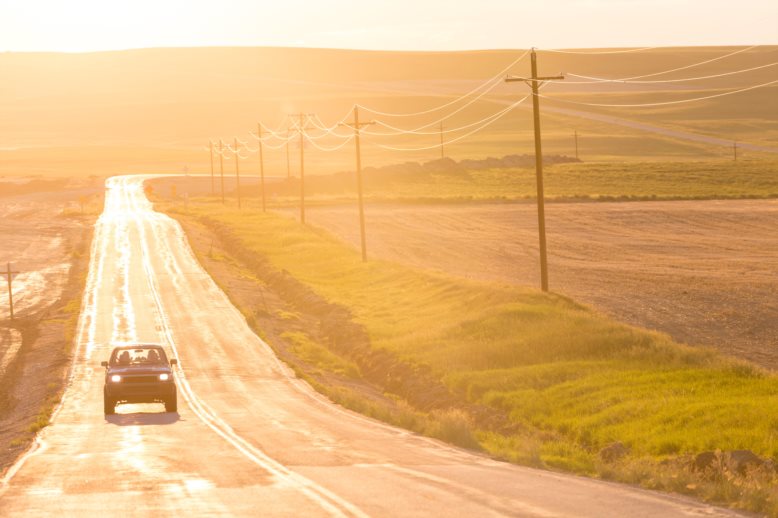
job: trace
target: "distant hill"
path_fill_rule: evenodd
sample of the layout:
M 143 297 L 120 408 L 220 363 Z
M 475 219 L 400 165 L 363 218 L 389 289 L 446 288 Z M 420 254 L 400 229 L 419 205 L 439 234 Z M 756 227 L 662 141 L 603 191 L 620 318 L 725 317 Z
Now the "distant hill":
M 182 48 L 72 54 L 44 53 L 0 53 L 0 175 L 63 172 L 177 171 L 186 165 L 200 171 L 210 166 L 202 149 L 209 137 L 239 135 L 246 139 L 260 119 L 269 126 L 277 126 L 288 112 L 315 112 L 327 123 L 340 119 L 355 101 L 383 111 L 409 111 L 425 109 L 468 91 L 504 68 L 524 51 L 506 50 L 467 52 L 382 52 L 285 48 Z M 669 48 L 629 54 L 587 55 L 540 53 L 540 74 L 571 72 L 610 77 L 632 76 L 682 66 L 731 52 L 734 48 Z M 778 60 L 778 47 L 762 47 L 689 71 L 710 74 Z M 705 83 L 705 88 L 721 88 L 737 84 L 762 82 L 776 78 L 776 69 L 762 69 L 744 77 L 732 76 Z M 471 121 L 500 108 L 491 103 L 477 103 L 472 110 L 446 122 L 449 126 Z M 514 99 L 527 93 L 523 84 L 501 85 L 493 92 L 492 100 Z M 474 157 L 513 152 L 501 145 L 482 154 L 479 150 L 461 147 L 462 155 Z M 629 95 L 658 89 L 656 85 L 645 85 L 638 90 L 617 85 L 614 91 Z M 412 125 L 446 113 L 442 112 L 415 119 L 393 119 L 396 124 Z M 527 59 L 510 71 L 515 74 L 529 73 Z M 581 91 L 581 85 L 560 85 L 554 92 Z M 697 85 L 672 84 L 662 89 L 701 88 Z M 385 163 L 398 163 L 400 156 L 386 157 Z M 518 126 L 513 122 L 502 127 L 503 132 Z M 283 157 L 273 155 L 270 159 L 285 164 Z M 321 167 L 327 160 L 311 156 Z M 345 165 L 350 154 L 337 159 Z

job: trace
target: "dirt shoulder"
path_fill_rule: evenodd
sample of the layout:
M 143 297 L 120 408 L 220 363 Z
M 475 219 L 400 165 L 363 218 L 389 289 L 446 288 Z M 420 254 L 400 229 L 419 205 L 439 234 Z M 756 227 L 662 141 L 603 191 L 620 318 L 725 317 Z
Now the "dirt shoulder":
M 59 296 L 53 304 L 42 303 L 28 308 L 16 320 L 0 319 L 0 326 L 14 328 L 21 336 L 21 345 L 0 378 L 0 474 L 5 472 L 20 454 L 28 448 L 38 430 L 47 425 L 52 411 L 61 398 L 72 359 L 72 348 L 79 315 L 80 305 L 89 264 L 94 215 L 82 216 L 69 215 L 70 221 L 66 226 L 69 230 L 61 235 L 67 255 L 61 258 L 70 264 Z

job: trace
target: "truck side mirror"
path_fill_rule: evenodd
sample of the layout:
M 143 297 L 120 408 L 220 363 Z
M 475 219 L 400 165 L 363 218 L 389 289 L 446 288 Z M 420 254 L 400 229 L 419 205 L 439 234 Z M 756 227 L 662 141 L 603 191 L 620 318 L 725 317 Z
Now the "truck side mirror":
M 102 361 L 101 364 L 102 367 L 106 367 L 108 366 L 108 362 L 106 361 Z
M 171 359 L 170 361 L 170 365 L 173 366 L 179 365 L 177 359 Z

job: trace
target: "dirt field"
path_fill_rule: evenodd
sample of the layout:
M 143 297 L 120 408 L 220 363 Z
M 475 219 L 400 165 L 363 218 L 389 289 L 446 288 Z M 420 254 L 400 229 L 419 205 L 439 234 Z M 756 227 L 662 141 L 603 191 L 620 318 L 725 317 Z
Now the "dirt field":
M 778 367 L 778 237 L 778 201 L 733 201 L 547 204 L 550 283 L 551 290 L 592 305 L 621 320 L 668 333 L 681 342 L 713 346 L 725 352 L 774 369 Z M 487 205 L 406 206 L 371 206 L 367 208 L 368 255 L 470 278 L 539 286 L 536 208 L 531 204 L 493 204 Z M 328 229 L 358 247 L 359 234 L 354 206 L 309 208 L 308 222 Z
M 69 337 L 72 333 L 78 313 L 78 306 L 72 304 L 79 300 L 89 258 L 89 242 L 94 215 L 79 216 L 76 201 L 87 192 L 82 189 L 68 189 L 55 192 L 40 192 L 22 196 L 0 196 L 0 244 L 0 265 L 4 271 L 8 261 L 20 272 L 13 282 L 15 321 L 9 319 L 6 277 L 0 284 L 0 474 L 28 445 L 34 432 L 48 421 L 48 413 L 57 399 L 69 362 Z

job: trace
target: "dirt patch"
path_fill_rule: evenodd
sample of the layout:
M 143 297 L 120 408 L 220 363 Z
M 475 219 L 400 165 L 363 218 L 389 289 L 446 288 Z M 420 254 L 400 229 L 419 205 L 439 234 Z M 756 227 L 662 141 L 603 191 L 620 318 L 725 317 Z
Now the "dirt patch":
M 0 320 L 0 326 L 13 328 L 21 334 L 22 343 L 14 357 L 7 364 L 5 373 L 0 379 L 0 473 L 4 472 L 29 445 L 38 429 L 48 424 L 49 415 L 61 397 L 71 359 L 71 352 L 79 311 L 80 302 L 89 262 L 89 249 L 92 235 L 91 216 L 69 221 L 68 232 L 64 233 L 66 257 L 70 264 L 62 289 L 53 303 L 40 303 L 26 309 L 20 318 Z
M 551 290 L 592 305 L 620 321 L 668 333 L 680 342 L 713 346 L 727 354 L 743 358 L 773 369 L 778 368 L 778 354 L 774 346 L 778 341 L 778 302 L 775 297 L 778 286 L 778 200 L 736 200 L 620 203 L 571 203 L 546 205 Z M 366 208 L 369 256 L 474 279 L 538 286 L 539 278 L 536 211 L 532 204 L 480 204 L 476 205 L 376 205 Z M 328 230 L 358 248 L 359 232 L 354 206 L 309 207 L 307 221 Z

